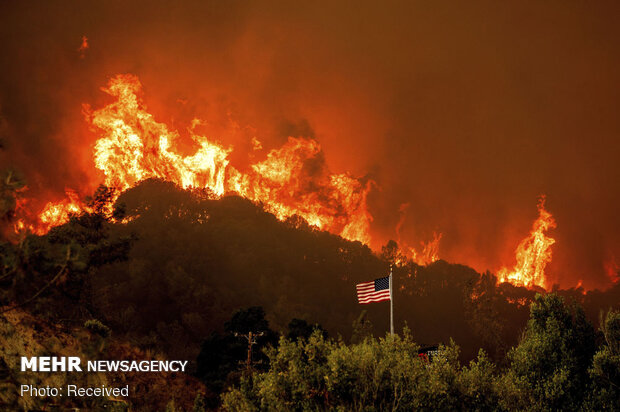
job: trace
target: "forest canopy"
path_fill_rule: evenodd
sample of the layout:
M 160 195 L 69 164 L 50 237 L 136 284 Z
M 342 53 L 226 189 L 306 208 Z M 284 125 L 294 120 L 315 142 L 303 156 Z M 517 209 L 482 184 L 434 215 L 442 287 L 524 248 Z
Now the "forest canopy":
M 207 191 L 182 189 L 168 181 L 148 180 L 121 194 L 112 208 L 105 206 L 111 197 L 109 188 L 101 187 L 91 199 L 92 212 L 73 216 L 69 222 L 41 236 L 30 234 L 15 242 L 3 242 L 0 298 L 5 308 L 20 306 L 45 319 L 81 323 L 96 318 L 112 335 L 145 350 L 154 350 L 172 358 L 197 359 L 192 370 L 207 384 L 206 406 L 217 406 L 220 392 L 241 384 L 224 396 L 224 403 L 233 409 L 242 405 L 286 407 L 261 385 L 274 389 L 271 374 L 286 371 L 286 362 L 303 362 L 309 351 L 323 354 L 322 361 L 308 366 L 308 380 L 327 366 L 334 373 L 342 368 L 350 374 L 373 357 L 368 367 L 401 370 L 403 375 L 380 378 L 381 383 L 348 382 L 339 372 L 327 382 L 296 382 L 314 388 L 319 395 L 307 405 L 332 406 L 319 396 L 326 396 L 336 405 L 356 409 L 370 397 L 348 385 L 380 385 L 373 388 L 393 400 L 401 396 L 398 407 L 418 407 L 416 402 L 436 402 L 428 398 L 412 398 L 402 392 L 402 385 L 413 385 L 416 391 L 452 391 L 453 396 L 435 406 L 449 409 L 452 402 L 471 402 L 472 408 L 485 408 L 475 402 L 496 402 L 498 398 L 505 409 L 520 409 L 536 400 L 541 408 L 563 408 L 616 395 L 613 376 L 617 361 L 617 315 L 607 311 L 620 303 L 620 284 L 606 291 L 558 290 L 546 297 L 536 296 L 536 291 L 504 283 L 498 285 L 494 273 L 479 273 L 469 267 L 440 260 L 425 267 L 395 257 L 399 252 L 395 242 L 388 242 L 378 254 L 362 244 L 316 229 L 297 216 L 283 222 L 246 199 L 233 195 L 217 198 Z M 356 301 L 355 284 L 387 275 L 391 263 L 394 277 L 394 309 L 396 330 L 408 330 L 398 338 L 383 338 L 389 324 L 389 302 L 360 306 Z M 264 334 L 255 350 L 257 379 L 245 377 L 240 366 L 245 357 L 244 344 L 237 335 L 249 333 L 236 327 L 254 318 L 256 332 Z M 419 364 L 416 350 L 428 345 L 441 345 L 444 356 L 430 367 Z M 601 309 L 607 312 L 605 339 L 593 331 Z M 417 388 L 421 378 L 438 387 Z M 216 357 L 205 356 L 206 351 L 220 351 Z M 258 307 L 250 317 L 241 311 Z M 413 367 L 405 372 L 405 363 L 411 360 Z M 500 379 L 501 388 L 488 383 Z M 31 284 L 44 286 L 33 292 Z M 289 402 L 300 396 L 291 392 Z M 356 358 L 361 364 L 349 365 Z

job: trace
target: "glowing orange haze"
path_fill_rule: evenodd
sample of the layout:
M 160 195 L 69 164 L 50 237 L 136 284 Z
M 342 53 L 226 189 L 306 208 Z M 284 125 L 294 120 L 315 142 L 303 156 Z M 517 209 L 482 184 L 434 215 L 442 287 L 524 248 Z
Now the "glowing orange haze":
M 312 225 L 351 240 L 370 244 L 369 224 L 373 219 L 367 209 L 367 196 L 374 183 L 358 179 L 347 174 L 330 173 L 322 161 L 320 144 L 312 139 L 290 137 L 282 147 L 269 152 L 264 160 L 250 166 L 249 172 L 243 173 L 229 164 L 228 156 L 232 150 L 193 132 L 200 121 L 195 119 L 189 134 L 198 147 L 194 154 L 186 156 L 179 155 L 174 149 L 179 134 L 153 118 L 139 96 L 141 85 L 138 79 L 131 75 L 117 75 L 103 90 L 115 98 L 114 102 L 98 110 L 92 111 L 85 105 L 88 122 L 102 132 L 94 147 L 94 161 L 96 168 L 103 172 L 105 185 L 117 189 L 117 194 L 148 178 L 158 178 L 174 182 L 183 187 L 206 188 L 218 196 L 233 192 L 259 203 L 281 220 L 294 215 L 299 215 Z M 536 285 L 544 288 L 548 287 L 544 272 L 545 266 L 551 259 L 551 246 L 555 241 L 544 233 L 555 226 L 554 218 L 544 208 L 544 196 L 538 203 L 539 215 L 529 236 L 520 243 L 516 251 L 517 264 L 512 271 L 502 267 L 498 274 L 498 281 L 529 287 Z M 36 225 L 26 225 L 22 219 L 16 224 L 16 230 L 28 229 L 39 234 L 44 234 L 52 227 L 65 223 L 71 214 L 90 210 L 73 191 L 67 190 L 67 199 L 48 203 L 40 214 Z M 427 265 L 439 259 L 439 244 L 442 234 L 434 234 L 433 240 L 416 249 L 398 241 L 404 254 L 418 264 Z M 398 238 L 404 219 L 406 204 L 401 206 L 401 219 L 396 228 Z M 260 149 L 261 144 L 255 137 L 251 143 Z

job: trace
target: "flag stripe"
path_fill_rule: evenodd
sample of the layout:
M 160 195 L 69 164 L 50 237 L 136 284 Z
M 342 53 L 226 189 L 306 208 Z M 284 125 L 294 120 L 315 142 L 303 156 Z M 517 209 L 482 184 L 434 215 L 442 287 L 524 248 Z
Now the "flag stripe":
M 359 299 L 359 303 L 363 304 L 366 303 L 377 302 L 385 300 L 389 300 L 390 298 L 389 291 L 388 293 L 382 294 L 381 294 L 368 298 Z
M 363 296 L 365 295 L 377 293 L 376 291 L 372 290 L 368 291 L 364 291 L 362 292 L 358 291 L 358 296 Z
M 362 296 L 359 297 L 359 300 L 365 300 L 372 299 L 376 297 L 390 296 L 390 295 L 389 291 L 386 291 L 382 292 L 378 292 L 370 295 Z
M 365 300 L 357 302 L 360 304 L 366 304 L 378 302 L 385 301 L 389 301 L 390 299 L 389 295 L 383 297 L 377 298 L 370 300 Z
M 389 283 L 389 277 L 382 278 L 376 279 L 374 281 L 361 283 L 356 285 L 358 300 L 359 304 L 364 304 L 389 300 L 391 297 Z

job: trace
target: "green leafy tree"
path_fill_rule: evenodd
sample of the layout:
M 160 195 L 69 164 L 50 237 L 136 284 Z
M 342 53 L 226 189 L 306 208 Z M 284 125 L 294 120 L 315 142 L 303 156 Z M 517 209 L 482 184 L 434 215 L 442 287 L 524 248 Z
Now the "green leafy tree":
M 207 407 L 207 405 L 204 396 L 200 393 L 195 396 L 192 412 L 205 412 Z
M 470 411 L 486 411 L 499 409 L 499 396 L 495 387 L 495 383 L 497 378 L 496 367 L 483 350 L 480 350 L 477 359 L 470 362 L 468 367 L 464 367 L 457 378 L 457 382 L 461 395 L 462 409 Z
M 421 398 L 420 393 L 415 391 L 416 387 L 427 378 L 428 372 L 425 365 L 418 357 L 418 346 L 412 341 L 409 333 L 405 333 L 402 338 L 398 336 L 382 338 L 378 340 L 370 338 L 357 345 L 339 345 L 329 354 L 328 363 L 330 372 L 327 379 L 330 398 L 335 404 L 348 410 L 363 410 L 371 407 L 377 410 L 408 410 L 413 409 Z
M 601 410 L 620 411 L 620 312 L 609 310 L 604 318 L 601 312 L 600 320 L 602 333 L 604 338 L 604 343 L 594 356 L 592 366 L 589 371 L 593 381 L 592 393 L 587 405 L 590 410 Z
M 373 336 L 374 327 L 372 323 L 368 318 L 366 310 L 362 310 L 358 318 L 353 321 L 352 326 L 353 330 L 351 338 L 351 343 L 359 343 L 364 341 L 364 340 Z
M 287 339 L 294 341 L 301 339 L 309 339 L 312 334 L 315 330 L 319 330 L 326 339 L 328 335 L 326 330 L 319 324 L 309 324 L 306 320 L 295 318 L 288 324 L 288 330 Z
M 222 396 L 224 409 L 234 411 L 259 410 L 296 411 L 333 410 L 345 411 L 382 410 L 402 411 L 419 410 L 493 410 L 498 406 L 493 383 L 496 377 L 493 365 L 483 352 L 468 367 L 462 368 L 458 360 L 459 349 L 453 342 L 449 345 L 440 347 L 438 355 L 430 363 L 418 357 L 418 345 L 414 343 L 408 330 L 401 336 L 389 336 L 380 339 L 368 338 L 357 344 L 346 345 L 343 341 L 336 342 L 324 338 L 319 331 L 315 331 L 308 340 L 302 339 L 295 341 L 281 338 L 278 347 L 269 349 L 270 367 L 268 371 L 242 379 L 240 385 L 230 390 Z
M 520 344 L 509 352 L 510 367 L 498 387 L 501 394 L 502 406 L 510 410 L 578 410 L 581 406 L 590 381 L 587 371 L 595 350 L 595 336 L 593 328 L 586 319 L 583 310 L 576 304 L 566 305 L 563 299 L 555 294 L 542 295 L 538 294 L 530 307 L 530 319 Z

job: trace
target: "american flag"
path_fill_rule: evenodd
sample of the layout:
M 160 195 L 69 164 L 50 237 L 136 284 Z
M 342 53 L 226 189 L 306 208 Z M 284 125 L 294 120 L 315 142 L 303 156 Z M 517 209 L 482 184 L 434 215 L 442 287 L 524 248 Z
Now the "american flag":
M 359 304 L 367 304 L 373 302 L 378 302 L 386 300 L 390 300 L 390 295 L 389 276 L 387 277 L 380 278 L 373 281 L 362 283 L 356 285 L 358 300 Z

